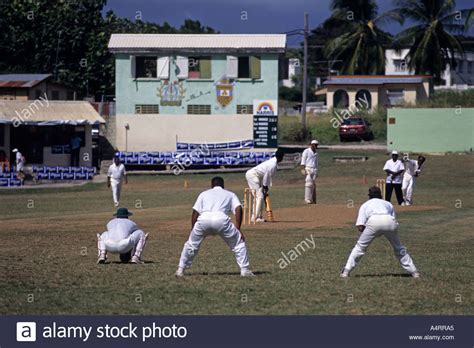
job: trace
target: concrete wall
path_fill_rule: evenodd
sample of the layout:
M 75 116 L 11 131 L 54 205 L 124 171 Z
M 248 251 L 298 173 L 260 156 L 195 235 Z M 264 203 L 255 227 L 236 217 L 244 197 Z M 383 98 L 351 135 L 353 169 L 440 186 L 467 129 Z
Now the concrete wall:
M 415 108 L 411 109 L 394 109 L 388 109 L 387 124 L 387 146 L 389 150 L 394 150 L 410 152 L 423 152 L 427 153 L 472 151 L 474 147 L 474 108 L 459 108 L 419 109 Z
M 236 114 L 236 108 L 238 104 L 252 105 L 254 99 L 278 99 L 278 54 L 260 54 L 261 61 L 261 79 L 256 80 L 246 79 L 237 79 L 233 91 L 233 101 L 224 108 L 217 103 L 215 83 L 221 79 L 226 73 L 226 55 L 212 55 L 211 60 L 212 79 L 177 79 L 176 74 L 176 67 L 172 61 L 170 65 L 170 82 L 178 81 L 183 83 L 185 91 L 181 106 L 159 106 L 159 114 L 187 114 L 187 104 L 211 104 L 211 114 Z M 124 54 L 116 54 L 116 108 L 117 114 L 135 114 L 135 104 L 160 104 L 160 98 L 156 91 L 165 80 L 154 78 L 144 78 L 132 79 L 131 74 L 131 64 L 130 55 Z M 193 100 L 189 100 L 192 95 L 199 97 Z
M 253 139 L 253 115 L 116 115 L 116 145 L 119 151 L 176 151 L 176 136 L 180 142 L 211 143 Z M 127 123 L 129 126 L 129 130 L 124 129 Z

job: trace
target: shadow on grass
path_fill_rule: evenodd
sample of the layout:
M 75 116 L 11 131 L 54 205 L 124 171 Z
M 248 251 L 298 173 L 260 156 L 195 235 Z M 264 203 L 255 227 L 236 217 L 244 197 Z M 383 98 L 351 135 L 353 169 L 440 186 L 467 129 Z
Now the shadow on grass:
M 138 264 L 134 264 L 130 262 L 125 263 L 120 261 L 112 261 L 104 263 L 107 265 L 108 264 L 113 264 L 130 265 L 140 265 Z M 156 262 L 152 261 L 143 261 L 144 264 L 153 264 Z
M 186 276 L 216 276 L 225 275 L 236 276 L 240 276 L 240 272 L 201 272 L 197 273 L 186 273 Z M 260 275 L 269 274 L 272 272 L 266 271 L 256 271 L 255 270 L 254 275 Z
M 355 275 L 352 277 L 356 278 L 361 277 L 359 278 L 376 277 L 410 277 L 411 279 L 412 275 L 411 274 L 403 273 L 384 273 L 382 274 L 369 274 Z

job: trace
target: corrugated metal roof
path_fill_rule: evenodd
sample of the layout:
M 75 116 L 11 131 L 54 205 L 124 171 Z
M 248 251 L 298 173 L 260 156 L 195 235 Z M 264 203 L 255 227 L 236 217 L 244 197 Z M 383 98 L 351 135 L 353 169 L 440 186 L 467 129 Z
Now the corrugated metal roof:
M 286 35 L 282 34 L 112 34 L 108 46 L 110 50 L 115 52 L 135 50 L 198 50 L 207 49 L 211 51 L 216 50 L 234 50 L 238 49 L 253 50 L 274 50 L 283 51 L 286 46 Z
M 356 75 L 352 76 L 348 76 L 332 77 L 324 82 L 323 85 L 370 85 L 393 84 L 400 84 L 421 83 L 425 81 L 430 76 L 359 76 Z
M 16 100 L 0 100 L 0 123 L 12 123 L 19 122 L 23 124 L 50 125 L 57 125 L 64 124 L 77 125 L 92 124 L 96 125 L 101 123 L 105 123 L 105 121 L 92 106 L 89 102 L 83 101 L 52 101 L 37 99 L 35 100 L 18 101 Z
M 2 74 L 0 77 L 0 87 L 17 88 L 30 88 L 47 79 L 52 75 L 50 74 Z

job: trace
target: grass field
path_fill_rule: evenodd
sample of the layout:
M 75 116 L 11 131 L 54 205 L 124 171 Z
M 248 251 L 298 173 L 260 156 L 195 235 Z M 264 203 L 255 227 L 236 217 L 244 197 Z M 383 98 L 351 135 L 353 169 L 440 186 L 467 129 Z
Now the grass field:
M 277 223 L 244 228 L 253 269 L 258 276 L 251 279 L 241 278 L 231 252 L 220 238 L 207 238 L 187 277 L 178 280 L 174 276 L 182 246 L 189 233 L 191 207 L 199 192 L 209 187 L 211 175 L 168 177 L 132 176 L 123 193 L 122 204 L 134 212 L 133 218 L 151 237 L 144 254 L 146 265 L 118 264 L 97 265 L 96 233 L 103 231 L 114 210 L 110 191 L 102 184 L 88 184 L 81 187 L 53 189 L 1 190 L 0 194 L 1 228 L 0 314 L 473 314 L 473 275 L 472 258 L 474 246 L 474 204 L 473 187 L 474 160 L 473 155 L 428 156 L 424 175 L 419 180 L 415 192 L 415 203 L 424 209 L 397 208 L 400 226 L 400 236 L 421 272 L 422 278 L 405 277 L 387 241 L 381 238 L 375 241 L 350 279 L 339 279 L 339 272 L 359 235 L 353 225 L 358 206 L 366 199 L 368 185 L 362 180 L 365 174 L 370 184 L 383 174 L 381 169 L 387 156 L 380 152 L 332 152 L 322 150 L 318 188 L 318 204 L 308 207 L 302 204 L 303 178 L 297 169 L 278 172 L 271 192 Z M 316 248 L 307 250 L 283 270 L 277 261 L 305 238 L 314 239 Z M 224 175 L 228 188 L 241 196 L 245 182 L 242 174 Z M 334 163 L 332 155 L 364 154 L 370 157 L 367 163 Z M 299 224 L 295 217 L 305 215 L 304 222 Z M 189 180 L 189 189 L 183 189 L 184 180 Z

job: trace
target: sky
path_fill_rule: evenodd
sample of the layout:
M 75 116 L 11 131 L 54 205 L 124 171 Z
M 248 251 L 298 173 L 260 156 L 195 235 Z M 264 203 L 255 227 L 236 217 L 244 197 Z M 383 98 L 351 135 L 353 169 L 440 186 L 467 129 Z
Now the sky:
M 186 18 L 200 21 L 202 25 L 211 27 L 223 33 L 284 33 L 296 29 L 303 28 L 304 13 L 308 12 L 310 29 L 315 28 L 330 16 L 330 0 L 109 0 L 105 10 L 112 9 L 118 16 L 128 18 L 133 20 L 139 10 L 143 21 L 162 23 L 166 21 L 173 26 L 179 27 Z M 378 0 L 379 14 L 394 7 L 392 0 Z M 395 34 L 401 30 L 400 24 L 392 23 L 383 25 L 383 29 Z M 457 0 L 457 9 L 473 7 L 473 0 Z M 301 39 L 301 36 L 291 36 L 287 38 L 288 46 L 298 46 Z

